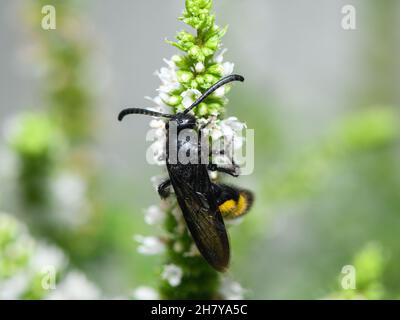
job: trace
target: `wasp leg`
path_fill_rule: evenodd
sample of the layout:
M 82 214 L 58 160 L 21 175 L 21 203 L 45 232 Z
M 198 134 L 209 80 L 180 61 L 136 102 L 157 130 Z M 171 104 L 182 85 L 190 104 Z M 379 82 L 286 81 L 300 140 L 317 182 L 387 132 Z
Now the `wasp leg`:
M 210 163 L 208 166 L 208 170 L 213 171 L 215 171 L 228 174 L 234 177 L 238 177 L 240 175 L 239 170 L 240 170 L 239 166 L 234 163 L 231 166 L 227 167 L 221 167 L 215 164 Z
M 158 192 L 161 198 L 164 199 L 168 198 L 170 194 L 170 191 L 171 183 L 170 179 L 167 180 L 161 183 L 158 187 Z

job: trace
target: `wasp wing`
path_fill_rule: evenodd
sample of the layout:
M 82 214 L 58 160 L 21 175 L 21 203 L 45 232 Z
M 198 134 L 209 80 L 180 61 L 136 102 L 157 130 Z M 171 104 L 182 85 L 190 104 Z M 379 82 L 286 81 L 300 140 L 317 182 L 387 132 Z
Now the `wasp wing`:
M 169 168 L 170 178 L 180 207 L 191 235 L 199 250 L 208 263 L 218 271 L 222 271 L 226 270 L 229 264 L 230 254 L 229 241 L 223 219 L 217 205 L 213 192 L 207 169 L 204 165 L 190 165 L 185 168 L 185 174 L 182 174 L 182 166 L 179 171 L 171 167 Z

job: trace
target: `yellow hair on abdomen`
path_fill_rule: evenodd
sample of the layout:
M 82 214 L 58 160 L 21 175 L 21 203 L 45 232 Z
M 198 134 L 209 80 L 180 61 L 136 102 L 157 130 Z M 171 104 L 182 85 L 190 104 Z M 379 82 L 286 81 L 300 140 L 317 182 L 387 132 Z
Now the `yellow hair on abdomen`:
M 235 210 L 236 204 L 237 203 L 233 200 L 227 200 L 219 206 L 219 208 L 220 212 L 224 215 L 225 213 L 229 214 L 230 213 L 234 210 Z
M 235 216 L 239 216 L 243 214 L 247 211 L 248 206 L 248 202 L 246 197 L 241 194 L 240 195 L 237 204 L 237 206 L 235 212 Z
M 219 209 L 224 218 L 234 218 L 238 217 L 242 215 L 247 212 L 248 206 L 248 201 L 245 195 L 241 194 L 240 193 L 238 200 L 236 201 L 232 200 L 228 200 L 219 206 Z

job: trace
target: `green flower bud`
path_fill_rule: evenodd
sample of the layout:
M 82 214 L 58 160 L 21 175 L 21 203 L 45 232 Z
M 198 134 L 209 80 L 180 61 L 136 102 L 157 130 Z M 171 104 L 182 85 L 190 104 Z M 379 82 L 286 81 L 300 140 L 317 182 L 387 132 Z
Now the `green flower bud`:
M 215 51 L 212 50 L 208 48 L 204 47 L 203 49 L 202 47 L 202 54 L 206 57 L 208 57 L 213 55 Z
M 48 117 L 44 115 L 31 113 L 25 113 L 17 119 L 18 123 L 17 128 L 13 133 L 13 134 L 10 138 L 10 145 L 22 154 L 39 155 L 53 150 L 62 145 L 61 136 L 59 132 Z
M 195 42 L 195 39 L 193 35 L 192 34 L 185 31 L 179 31 L 177 35 L 177 39 L 183 42 Z
M 224 112 L 224 109 L 222 105 L 217 103 L 210 103 L 212 104 L 208 104 L 208 112 L 209 114 L 218 115 Z
M 219 80 L 219 77 L 213 76 L 215 75 L 207 74 L 204 76 L 205 82 L 208 86 L 208 87 L 215 83 Z
M 202 51 L 199 46 L 195 45 L 188 51 L 189 56 L 193 59 L 200 62 L 204 62 L 205 58 L 204 53 L 203 55 Z
M 198 86 L 202 87 L 205 83 L 205 79 L 203 75 L 198 75 L 195 80 L 198 85 Z
M 211 74 L 215 76 L 220 77 L 223 75 L 223 67 L 219 64 L 213 64 L 215 65 L 211 65 L 207 70 L 207 73 Z
M 190 88 L 195 89 L 197 89 L 199 85 L 198 84 L 196 80 L 195 79 L 191 81 L 190 84 Z
M 168 101 L 168 105 L 172 107 L 176 107 L 178 105 L 182 102 L 182 97 L 179 95 L 174 95 L 170 96 L 170 97 Z
M 215 35 L 206 41 L 205 46 L 206 47 L 210 49 L 215 51 L 216 50 L 219 48 L 220 40 L 220 39 L 219 35 Z
M 207 115 L 208 113 L 208 108 L 207 104 L 203 102 L 203 103 L 200 104 L 197 108 L 196 112 L 198 116 L 203 117 Z
M 181 70 L 177 72 L 178 81 L 181 83 L 186 84 L 190 83 L 190 82 L 193 78 L 193 74 L 191 72 L 187 71 L 181 71 Z

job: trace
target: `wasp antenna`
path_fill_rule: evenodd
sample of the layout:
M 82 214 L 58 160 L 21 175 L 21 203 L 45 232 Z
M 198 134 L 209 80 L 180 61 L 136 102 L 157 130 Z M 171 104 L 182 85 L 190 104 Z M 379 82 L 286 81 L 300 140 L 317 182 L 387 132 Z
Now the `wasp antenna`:
M 235 74 L 233 74 L 225 77 L 213 85 L 200 97 L 188 108 L 182 113 L 186 114 L 188 113 L 192 110 L 205 100 L 208 96 L 224 85 L 234 81 L 238 81 L 242 82 L 245 80 L 243 76 Z
M 133 114 L 144 115 L 146 115 L 156 117 L 172 118 L 173 116 L 174 115 L 165 114 L 149 110 L 145 109 L 135 108 L 128 108 L 121 111 L 118 116 L 118 120 L 121 121 L 123 120 L 125 116 Z

